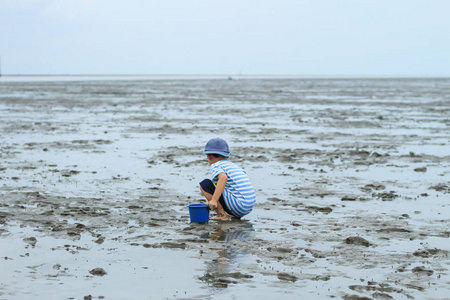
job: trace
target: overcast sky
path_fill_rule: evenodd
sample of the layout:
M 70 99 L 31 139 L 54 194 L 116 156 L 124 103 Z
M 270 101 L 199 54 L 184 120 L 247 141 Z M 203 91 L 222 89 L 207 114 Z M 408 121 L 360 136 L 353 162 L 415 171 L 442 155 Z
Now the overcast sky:
M 213 74 L 338 75 L 367 75 L 450 76 L 450 0 L 221 0 L 0 0 L 0 47 L 2 74 Z

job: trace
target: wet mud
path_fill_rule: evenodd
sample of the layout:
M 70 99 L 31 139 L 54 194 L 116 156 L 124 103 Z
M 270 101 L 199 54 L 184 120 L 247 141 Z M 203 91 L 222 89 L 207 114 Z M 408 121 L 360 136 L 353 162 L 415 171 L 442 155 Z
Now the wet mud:
M 449 264 L 450 166 L 450 79 L 264 79 L 219 80 L 189 80 L 0 82 L 0 127 L 2 139 L 0 145 L 0 268 L 0 299 L 166 299 L 213 299 L 281 297 L 288 299 L 447 299 L 450 292 Z M 211 221 L 206 224 L 189 223 L 187 204 L 204 203 L 197 184 L 208 175 L 208 166 L 202 150 L 207 139 L 218 136 L 228 140 L 232 153 L 231 160 L 246 169 L 256 189 L 257 204 L 253 212 L 241 220 Z

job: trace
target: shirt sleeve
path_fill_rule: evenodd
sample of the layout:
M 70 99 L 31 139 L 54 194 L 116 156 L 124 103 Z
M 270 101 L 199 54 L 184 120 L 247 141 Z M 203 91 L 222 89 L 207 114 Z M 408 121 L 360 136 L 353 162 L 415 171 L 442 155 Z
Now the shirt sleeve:
M 224 173 L 225 173 L 225 172 L 221 166 L 217 164 L 213 164 L 211 167 L 211 177 L 214 181 L 214 177 L 215 179 L 219 174 Z

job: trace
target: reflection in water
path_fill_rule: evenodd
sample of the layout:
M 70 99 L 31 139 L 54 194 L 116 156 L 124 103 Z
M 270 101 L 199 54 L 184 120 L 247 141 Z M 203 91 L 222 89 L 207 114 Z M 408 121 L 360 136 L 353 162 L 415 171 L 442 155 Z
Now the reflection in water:
M 207 263 L 207 268 L 204 276 L 199 279 L 217 288 L 226 288 L 231 283 L 238 283 L 238 280 L 244 278 L 252 278 L 253 276 L 243 274 L 239 272 L 233 272 L 233 271 L 245 257 L 251 255 L 243 251 L 243 246 L 250 240 L 254 233 L 253 225 L 249 221 L 236 220 L 236 221 L 220 223 L 214 232 L 209 234 L 208 237 L 210 240 L 215 242 L 215 246 L 211 249 L 217 252 L 217 258 Z

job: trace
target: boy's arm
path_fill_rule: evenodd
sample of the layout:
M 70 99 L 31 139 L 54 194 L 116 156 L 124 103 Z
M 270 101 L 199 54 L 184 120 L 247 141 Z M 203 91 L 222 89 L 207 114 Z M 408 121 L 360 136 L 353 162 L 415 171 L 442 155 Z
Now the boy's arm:
M 221 173 L 217 176 L 218 178 L 218 180 L 215 191 L 213 195 L 211 200 L 208 203 L 210 207 L 211 210 L 213 210 L 217 208 L 219 199 L 224 189 L 228 179 L 227 175 L 225 173 Z

